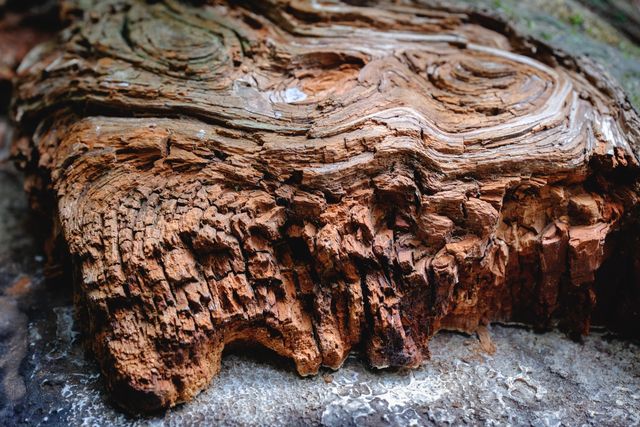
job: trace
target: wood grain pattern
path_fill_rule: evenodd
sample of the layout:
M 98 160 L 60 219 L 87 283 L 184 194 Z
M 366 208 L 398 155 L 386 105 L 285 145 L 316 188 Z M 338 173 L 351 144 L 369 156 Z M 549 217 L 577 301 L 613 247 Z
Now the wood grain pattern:
M 587 334 L 592 316 L 600 322 L 637 334 L 640 271 L 637 221 L 640 121 L 620 90 L 597 66 L 520 35 L 498 19 L 473 11 L 418 2 L 297 1 L 291 0 L 212 2 L 196 6 L 168 0 L 150 3 L 117 0 L 62 4 L 70 25 L 57 39 L 32 51 L 20 67 L 13 113 L 27 137 L 16 142 L 32 193 L 53 195 L 52 213 L 76 270 L 77 304 L 86 319 L 88 337 L 115 399 L 129 411 L 152 411 L 191 399 L 218 372 L 223 348 L 231 342 L 257 343 L 293 360 L 300 375 L 315 374 L 322 365 L 338 369 L 350 352 L 357 349 L 373 367 L 417 367 L 428 358 L 428 339 L 441 328 L 472 332 L 491 321 L 528 323 L 544 330 L 559 322 L 575 335 Z

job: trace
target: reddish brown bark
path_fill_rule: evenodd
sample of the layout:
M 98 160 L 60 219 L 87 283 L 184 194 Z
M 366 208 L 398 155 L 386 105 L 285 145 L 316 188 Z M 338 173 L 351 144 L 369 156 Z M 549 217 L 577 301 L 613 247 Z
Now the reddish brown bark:
M 64 7 L 76 20 L 55 43 L 36 51 L 21 67 L 13 113 L 32 142 L 19 144 L 32 186 L 55 194 L 54 215 L 77 272 L 77 305 L 86 316 L 88 337 L 114 396 L 129 411 L 151 411 L 191 399 L 218 372 L 223 346 L 236 341 L 257 343 L 293 360 L 300 375 L 315 374 L 322 365 L 337 369 L 351 351 L 358 348 L 373 367 L 418 366 L 428 357 L 428 339 L 441 328 L 471 332 L 490 322 L 522 322 L 546 329 L 558 320 L 575 335 L 587 334 L 594 309 L 602 322 L 628 326 L 638 321 L 637 230 L 639 119 L 617 86 L 596 66 L 519 35 L 501 21 L 470 11 L 430 7 L 409 2 L 379 3 L 374 8 L 346 3 L 272 0 L 189 6 L 177 3 L 97 2 L 88 10 Z M 599 294 L 608 302 L 605 308 L 598 305 Z

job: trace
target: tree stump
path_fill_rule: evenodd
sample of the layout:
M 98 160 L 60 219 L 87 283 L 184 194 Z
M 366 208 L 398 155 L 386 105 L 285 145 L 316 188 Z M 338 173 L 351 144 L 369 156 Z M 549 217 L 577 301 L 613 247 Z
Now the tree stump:
M 544 329 L 559 324 L 577 337 L 588 332 L 591 320 L 637 334 L 640 281 L 638 217 L 640 120 L 617 85 L 597 66 L 515 32 L 508 24 L 483 12 L 421 2 L 313 1 L 288 0 L 211 2 L 204 4 L 116 0 L 61 4 L 68 26 L 57 39 L 33 50 L 21 65 L 12 110 L 24 136 L 14 144 L 35 201 L 50 211 L 53 233 L 61 235 L 75 274 L 76 302 L 91 346 L 115 400 L 130 412 L 149 412 L 187 401 L 206 386 L 219 369 L 223 347 L 231 342 L 257 343 L 293 360 L 300 375 L 316 374 L 321 366 L 338 369 L 350 352 L 357 350 L 374 367 L 416 367 L 428 358 L 428 339 L 443 328 L 471 332 L 491 322 L 520 322 Z

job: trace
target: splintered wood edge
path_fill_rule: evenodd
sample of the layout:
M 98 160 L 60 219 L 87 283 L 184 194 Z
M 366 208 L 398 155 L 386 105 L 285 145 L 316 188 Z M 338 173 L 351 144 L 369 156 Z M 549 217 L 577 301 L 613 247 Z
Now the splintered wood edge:
M 13 146 L 28 174 L 27 186 L 45 208 L 47 193 L 56 199 L 50 210 L 77 273 L 77 306 L 86 321 L 87 335 L 115 400 L 130 412 L 148 412 L 189 400 L 218 372 L 224 344 L 239 341 L 259 344 L 293 360 L 300 375 L 315 374 L 322 365 L 337 369 L 356 347 L 373 367 L 418 366 L 428 357 L 428 339 L 440 329 L 477 331 L 488 349 L 493 346 L 483 326 L 493 321 L 517 321 L 546 329 L 556 321 L 576 335 L 587 333 L 593 316 L 610 326 L 633 331 L 640 285 L 637 234 L 639 119 L 618 86 L 597 66 L 520 35 L 500 20 L 471 10 L 384 3 L 371 8 L 312 1 L 213 2 L 196 8 L 168 0 L 151 4 L 132 1 L 96 1 L 85 9 L 63 8 L 72 24 L 56 40 L 32 50 L 20 66 L 12 113 L 26 135 Z

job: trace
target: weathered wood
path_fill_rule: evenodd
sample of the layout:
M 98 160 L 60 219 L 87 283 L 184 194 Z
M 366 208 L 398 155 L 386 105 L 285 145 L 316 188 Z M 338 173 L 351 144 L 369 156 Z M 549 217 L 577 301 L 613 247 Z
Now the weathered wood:
M 24 0 L 19 8 L 16 4 L 7 5 L 0 1 L 0 45 L 2 49 L 0 53 L 0 113 L 5 113 L 9 102 L 8 87 L 14 76 L 15 69 L 28 51 L 34 46 L 50 38 L 55 27 L 55 20 L 51 18 L 55 8 L 50 2 L 41 2 L 37 6 L 35 1 Z
M 0 0 L 0 162 L 5 161 L 10 143 L 10 128 L 7 115 L 11 97 L 12 80 L 15 76 L 15 71 L 21 61 L 28 51 L 36 45 L 52 37 L 56 30 L 56 19 L 50 19 L 56 5 L 52 2 L 41 2 L 37 5 L 35 1 L 23 0 L 18 8 L 14 1 L 9 4 L 5 1 Z
M 519 35 L 503 22 L 476 12 L 401 1 L 363 7 L 364 2 L 268 1 L 190 6 L 171 1 L 148 3 L 132 1 L 98 1 L 87 9 L 64 4 L 71 25 L 56 41 L 33 51 L 21 66 L 13 112 L 27 138 L 16 142 L 32 190 L 55 194 L 54 215 L 77 273 L 77 306 L 85 316 L 89 340 L 115 399 L 129 411 L 152 411 L 190 399 L 217 374 L 224 345 L 236 341 L 261 344 L 293 360 L 300 375 L 315 374 L 322 365 L 337 369 L 352 350 L 359 349 L 373 367 L 418 366 L 428 357 L 428 339 L 441 328 L 472 332 L 491 321 L 528 323 L 545 330 L 557 321 L 577 336 L 588 332 L 591 319 L 637 332 L 640 273 L 637 224 L 640 121 L 618 87 L 596 66 Z

